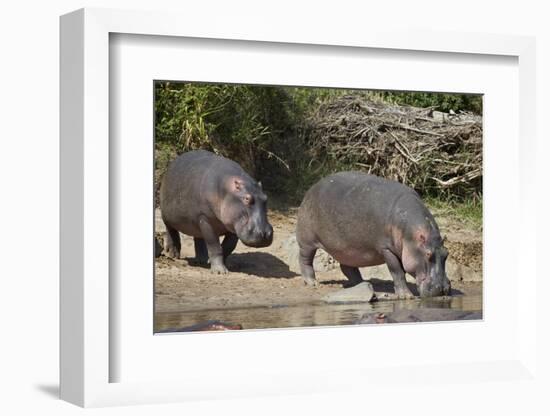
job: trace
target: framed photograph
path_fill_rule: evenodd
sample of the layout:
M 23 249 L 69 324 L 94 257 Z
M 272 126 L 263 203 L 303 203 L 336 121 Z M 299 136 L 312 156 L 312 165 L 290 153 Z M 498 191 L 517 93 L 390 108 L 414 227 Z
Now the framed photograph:
M 332 33 L 284 31 L 244 26 L 237 36 L 227 24 L 208 30 L 173 14 L 84 9 L 61 17 L 61 397 L 81 407 L 340 391 L 386 389 L 398 380 L 402 390 L 435 383 L 533 380 L 535 368 L 536 325 L 529 317 L 536 308 L 535 289 L 519 293 L 517 285 L 536 288 L 537 271 L 530 251 L 536 228 L 531 177 L 534 170 L 535 48 L 532 38 L 475 34 L 373 31 Z
M 170 333 L 246 329 L 265 329 L 377 323 L 423 322 L 482 318 L 482 95 L 415 92 L 375 91 L 352 89 L 171 81 L 154 81 L 155 133 L 155 332 Z

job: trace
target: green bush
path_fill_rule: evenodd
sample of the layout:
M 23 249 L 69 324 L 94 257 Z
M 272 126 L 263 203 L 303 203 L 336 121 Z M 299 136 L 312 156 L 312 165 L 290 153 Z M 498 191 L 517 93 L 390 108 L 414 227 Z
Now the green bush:
M 334 170 L 329 159 L 318 155 L 312 158 L 312 144 L 308 135 L 310 118 L 322 104 L 350 94 L 357 94 L 357 91 L 340 89 L 190 83 L 160 81 L 155 83 L 155 178 L 157 187 L 168 163 L 181 153 L 197 149 L 209 150 L 236 161 L 255 178 L 262 181 L 267 192 L 291 203 L 299 203 L 304 193 L 311 184 Z M 457 113 L 461 110 L 481 113 L 481 96 L 462 94 L 438 94 L 409 92 L 363 91 L 361 95 L 376 102 L 432 108 L 442 111 L 453 110 Z
M 384 101 L 395 104 L 406 105 L 423 108 L 431 107 L 438 111 L 447 112 L 452 110 L 456 112 L 463 111 L 471 112 L 477 114 L 482 114 L 482 96 L 478 95 L 468 94 L 429 93 L 423 92 L 403 92 L 381 91 L 379 92 L 371 92 L 371 96 L 378 97 Z
M 264 159 L 275 159 L 286 169 L 285 162 L 271 151 L 275 144 L 293 124 L 292 115 L 289 111 L 289 96 L 283 88 L 221 84 L 215 85 L 182 83 L 158 82 L 155 89 L 155 141 L 157 150 L 168 146 L 178 153 L 198 149 L 206 149 L 235 160 L 253 175 L 257 173 Z

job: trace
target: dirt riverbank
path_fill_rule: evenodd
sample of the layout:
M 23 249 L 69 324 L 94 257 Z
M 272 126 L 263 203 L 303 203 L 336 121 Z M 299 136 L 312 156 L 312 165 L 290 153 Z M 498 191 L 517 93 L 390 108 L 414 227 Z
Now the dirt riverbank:
M 228 258 L 227 263 L 230 273 L 226 275 L 212 275 L 208 268 L 193 265 L 191 260 L 194 256 L 192 237 L 182 236 L 182 259 L 176 260 L 162 256 L 155 261 L 155 309 L 157 313 L 198 311 L 212 309 L 289 306 L 318 301 L 329 292 L 341 289 L 348 282 L 336 265 L 316 273 L 320 284 L 316 288 L 306 287 L 290 258 L 288 242 L 293 235 L 296 221 L 296 208 L 283 211 L 271 211 L 268 216 L 274 228 L 274 241 L 270 247 L 259 249 L 248 248 L 239 242 L 233 255 Z M 455 220 L 450 220 L 434 212 L 450 253 L 447 269 L 455 296 L 480 296 L 482 289 L 482 240 L 481 233 Z M 364 278 L 371 281 L 380 300 L 391 300 L 393 293 L 393 283 L 385 265 L 361 270 Z M 156 233 L 163 233 L 164 227 L 157 209 L 156 216 Z M 414 280 L 408 276 L 411 289 L 415 292 Z

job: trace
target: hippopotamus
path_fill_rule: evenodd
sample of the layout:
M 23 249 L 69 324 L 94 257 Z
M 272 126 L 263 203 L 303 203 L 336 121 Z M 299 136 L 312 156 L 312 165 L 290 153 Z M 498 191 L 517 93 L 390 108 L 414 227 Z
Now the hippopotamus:
M 164 246 L 165 253 L 174 258 L 179 258 L 181 247 L 179 232 L 193 237 L 197 262 L 205 264 L 209 261 L 212 273 L 223 274 L 228 272 L 225 261 L 235 248 L 239 240 L 249 247 L 268 247 L 273 241 L 273 229 L 267 218 L 267 197 L 263 191 L 261 184 L 248 175 L 236 162 L 203 150 L 184 153 L 170 163 L 161 183 L 160 192 L 160 204 L 162 219 L 166 227 Z M 220 236 L 224 236 L 223 242 L 218 241 Z
M 302 276 L 306 284 L 316 285 L 313 261 L 317 249 L 322 248 L 338 261 L 342 271 L 352 284 L 361 283 L 362 277 L 358 268 L 386 264 L 392 276 L 396 296 L 402 300 L 414 297 L 406 283 L 405 272 L 415 277 L 418 290 L 421 297 L 448 295 L 450 291 L 450 283 L 445 271 L 445 263 L 448 253 L 435 220 L 418 195 L 412 188 L 397 182 L 361 172 L 349 171 L 330 175 L 320 180 L 307 191 L 298 212 L 296 235 L 299 248 L 299 262 Z
M 189 332 L 215 331 L 243 330 L 242 324 L 237 324 L 225 323 L 220 321 L 214 320 L 208 320 L 210 321 L 203 322 L 189 326 L 185 327 L 175 328 L 169 328 L 158 331 L 157 333 Z
M 482 311 L 464 311 L 451 309 L 435 308 L 425 308 L 427 309 L 407 310 L 400 310 L 388 313 L 372 313 L 364 314 L 361 318 L 354 322 L 356 324 L 373 324 L 394 323 L 417 322 L 446 321 L 469 320 L 483 320 Z

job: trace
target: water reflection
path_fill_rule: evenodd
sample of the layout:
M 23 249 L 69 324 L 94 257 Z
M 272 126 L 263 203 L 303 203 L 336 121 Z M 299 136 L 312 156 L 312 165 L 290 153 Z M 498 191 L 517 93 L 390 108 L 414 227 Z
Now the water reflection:
M 199 323 L 213 320 L 242 325 L 243 329 L 254 329 L 300 327 L 346 325 L 352 324 L 364 314 L 376 312 L 391 313 L 400 310 L 414 310 L 426 308 L 437 308 L 452 309 L 464 311 L 482 311 L 482 296 L 478 296 L 457 296 L 445 299 L 441 298 L 420 299 L 397 301 L 381 301 L 373 303 L 341 304 L 335 304 L 315 303 L 285 306 L 281 305 L 273 307 L 259 307 L 194 311 L 173 313 L 156 313 L 155 318 L 155 331 L 171 328 L 178 328 L 190 326 Z

